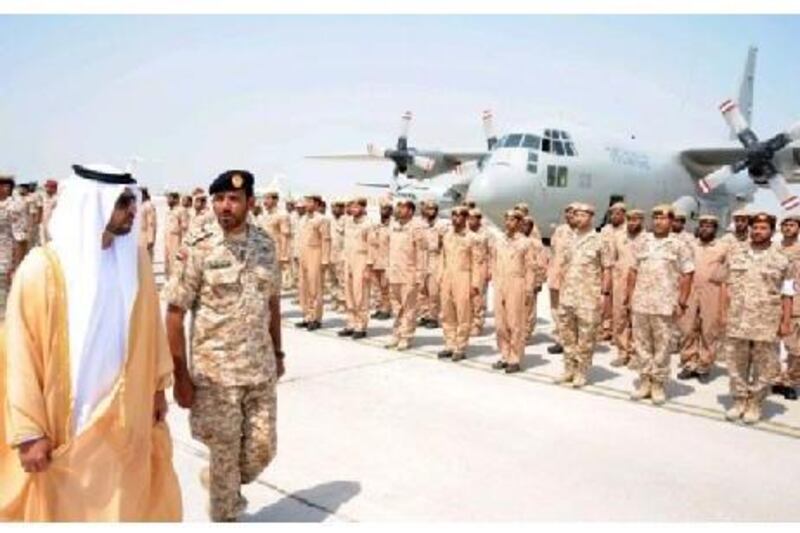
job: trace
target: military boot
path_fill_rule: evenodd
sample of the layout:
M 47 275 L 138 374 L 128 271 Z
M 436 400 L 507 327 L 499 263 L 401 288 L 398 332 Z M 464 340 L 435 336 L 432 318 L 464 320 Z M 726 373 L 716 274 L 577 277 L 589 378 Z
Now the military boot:
M 627 357 L 622 354 L 619 354 L 615 359 L 610 362 L 611 367 L 619 367 L 627 365 L 629 360 Z
M 637 388 L 630 396 L 631 400 L 637 401 L 645 399 L 651 396 L 651 383 L 649 377 L 642 377 Z
M 742 417 L 743 422 L 750 425 L 757 423 L 761 419 L 762 415 L 762 410 L 761 401 L 755 398 L 750 398 L 747 403 L 745 411 Z
M 663 405 L 666 401 L 665 383 L 659 382 L 654 381 L 651 386 L 651 397 L 653 405 Z
M 410 347 L 410 343 L 407 339 L 402 339 L 397 343 L 396 348 L 399 351 L 405 351 L 409 349 Z
M 572 381 L 572 387 L 578 389 L 576 388 L 581 388 L 587 385 L 588 381 L 586 371 L 581 370 L 576 372 L 574 377 Z
M 735 421 L 741 418 L 746 408 L 746 403 L 744 399 L 740 398 L 736 398 L 732 407 L 727 410 L 725 414 L 727 420 L 731 421 Z
M 570 386 L 575 376 L 575 370 L 572 364 L 565 364 L 565 368 L 562 374 L 555 379 L 555 383 L 565 386 Z
M 393 337 L 389 342 L 384 345 L 384 348 L 389 349 L 393 349 L 397 347 L 399 343 L 399 339 Z

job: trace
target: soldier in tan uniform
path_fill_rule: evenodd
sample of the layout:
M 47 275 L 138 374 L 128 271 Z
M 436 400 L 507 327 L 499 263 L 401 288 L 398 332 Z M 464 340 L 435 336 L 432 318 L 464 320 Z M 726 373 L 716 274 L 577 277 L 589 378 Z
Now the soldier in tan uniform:
M 629 273 L 628 290 L 632 313 L 632 329 L 639 375 L 639 384 L 630 397 L 634 400 L 641 400 L 650 397 L 654 405 L 662 405 L 666 400 L 666 388 L 670 367 L 670 352 L 677 320 L 686 310 L 694 269 L 690 247 L 670 232 L 674 213 L 671 205 L 660 205 L 653 208 L 652 217 L 653 231 L 634 248 L 635 261 Z
M 722 296 L 729 301 L 724 346 L 733 405 L 726 413 L 727 420 L 736 421 L 741 417 L 746 424 L 753 424 L 761 420 L 763 403 L 778 370 L 779 336 L 784 337 L 791 333 L 793 298 L 795 294 L 793 274 L 789 260 L 778 246 L 772 246 L 771 241 L 776 222 L 774 216 L 761 212 L 751 216 L 750 242 L 746 245 L 728 247 L 718 280 L 723 282 Z
M 150 197 L 147 187 L 141 187 L 142 202 L 139 208 L 141 215 L 139 245 L 146 248 L 149 254 L 151 262 L 153 261 L 156 236 L 157 230 L 156 213 Z
M 292 227 L 293 231 L 293 237 L 292 258 L 293 270 L 292 287 L 298 288 L 298 297 L 295 303 L 299 303 L 299 288 L 300 266 L 300 237 L 304 223 L 307 219 L 306 214 L 307 207 L 306 200 L 300 198 L 295 204 Z
M 671 226 L 671 230 L 674 235 L 691 247 L 694 243 L 695 239 L 694 235 L 690 232 L 686 230 L 687 216 L 684 212 L 676 210 L 674 218 Z
M 181 197 L 181 206 L 180 217 L 182 233 L 184 236 L 188 233 L 191 222 L 192 214 L 192 204 L 193 204 L 191 195 L 185 195 Z
M 180 248 L 183 237 L 183 229 L 181 221 L 181 217 L 182 209 L 179 204 L 180 200 L 180 195 L 176 192 L 169 192 L 166 197 L 167 201 L 168 209 L 166 217 L 164 232 L 164 269 L 167 280 L 169 278 L 173 269 L 173 264 L 176 259 L 176 254 Z
M 43 200 L 42 213 L 42 221 L 40 233 L 40 242 L 45 244 L 50 241 L 48 226 L 50 220 L 57 201 L 58 182 L 54 180 L 47 180 L 44 186 L 45 192 L 45 196 Z
M 466 357 L 466 351 L 472 326 L 472 302 L 482 287 L 486 259 L 484 249 L 478 239 L 467 227 L 468 208 L 459 205 L 451 210 L 452 228 L 444 235 L 442 251 L 442 265 L 438 280 L 440 286 L 442 309 L 442 324 L 445 346 L 438 354 L 438 358 L 450 358 L 454 361 L 460 361 Z
M 532 304 L 536 279 L 536 261 L 532 247 L 526 242 L 519 230 L 523 217 L 521 212 L 513 209 L 505 213 L 505 233 L 493 240 L 491 248 L 491 269 L 493 277 L 494 303 L 497 343 L 501 358 L 491 366 L 495 369 L 504 369 L 506 373 L 520 372 L 526 342 L 525 329 L 527 310 Z
M 616 238 L 625 232 L 626 213 L 627 209 L 626 205 L 622 202 L 617 202 L 609 207 L 608 216 L 608 224 L 604 225 L 600 232 L 602 238 L 606 240 L 609 246 L 613 249 Z M 600 340 L 607 341 L 613 339 L 613 315 L 615 296 L 614 287 L 620 285 L 612 280 L 611 297 L 612 304 L 608 311 L 607 315 L 603 316 L 602 326 L 600 336 Z M 616 299 L 624 298 L 624 296 L 616 296 Z M 622 287 L 627 287 L 624 283 Z
M 221 174 L 210 187 L 218 223 L 202 226 L 201 232 L 189 235 L 167 289 L 167 332 L 175 370 L 174 395 L 179 406 L 190 409 L 191 435 L 205 444 L 210 451 L 210 467 L 201 473 L 201 482 L 210 491 L 210 517 L 216 521 L 235 521 L 248 504 L 241 493 L 241 485 L 253 482 L 276 455 L 276 384 L 284 369 L 281 347 L 279 277 L 275 245 L 262 229 L 246 221 L 248 208 L 253 202 L 253 176 L 247 171 L 231 171 Z M 184 317 L 187 311 L 191 312 L 190 364 L 187 363 Z
M 430 329 L 439 327 L 441 311 L 441 288 L 438 282 L 441 271 L 441 256 L 444 235 L 447 229 L 445 225 L 438 221 L 439 205 L 433 200 L 422 203 L 421 221 L 420 226 L 425 239 L 427 250 L 427 262 L 425 279 L 420 289 L 417 303 L 418 307 L 417 314 L 420 318 L 419 324 Z
M 387 272 L 390 285 L 390 295 L 394 317 L 393 336 L 385 348 L 408 349 L 416 327 L 417 296 L 420 288 L 425 280 L 427 262 L 425 237 L 421 228 L 412 222 L 416 204 L 409 199 L 402 199 L 397 202 L 395 209 L 395 221 L 392 225 L 389 243 L 389 260 Z
M 527 236 L 539 240 L 541 243 L 541 234 L 535 222 L 535 219 L 527 203 L 522 202 L 515 205 L 513 209 L 514 209 L 522 213 L 524 218 L 529 218 L 533 222 L 532 227 L 529 231 Z
M 278 260 L 281 272 L 282 288 L 286 288 L 284 282 L 286 279 L 287 272 L 290 268 L 290 255 L 291 227 L 288 213 L 279 212 L 279 193 L 276 191 L 268 191 L 263 198 L 263 210 L 259 220 L 259 224 L 272 238 L 276 245 Z
M 320 328 L 323 312 L 323 284 L 324 270 L 328 268 L 330 263 L 331 233 L 329 220 L 317 212 L 322 207 L 322 199 L 317 195 L 310 195 L 305 198 L 304 204 L 306 212 L 300 225 L 298 236 L 299 264 L 299 278 L 298 283 L 299 301 L 304 317 L 302 321 L 295 324 L 298 328 L 305 328 L 312 331 Z
M 372 226 L 370 237 L 370 256 L 372 277 L 371 284 L 373 299 L 372 306 L 375 310 L 371 317 L 375 319 L 385 320 L 391 318 L 391 310 L 390 291 L 387 271 L 389 252 L 389 243 L 393 210 L 393 206 L 390 199 L 383 198 L 380 202 L 380 221 Z
M 344 252 L 346 227 L 351 219 L 351 214 L 346 212 L 346 205 L 344 201 L 338 199 L 331 202 L 331 217 L 330 221 L 331 231 L 331 266 L 328 270 L 328 285 L 332 301 L 332 310 L 348 312 L 348 306 L 346 302 L 345 273 L 345 257 Z M 347 205 L 352 207 L 352 201 Z
M 550 301 L 551 313 L 554 323 L 552 334 L 555 343 L 547 348 L 548 353 L 555 354 L 563 353 L 563 347 L 560 340 L 558 314 L 559 296 L 562 274 L 560 266 L 563 262 L 563 253 L 569 246 L 574 237 L 574 223 L 572 217 L 573 210 L 575 203 L 565 206 L 564 212 L 565 222 L 555 228 L 550 240 L 551 256 L 548 267 L 547 282 L 550 294 Z
M 535 260 L 535 271 L 533 291 L 533 297 L 526 301 L 526 333 L 525 337 L 528 342 L 532 341 L 533 336 L 538 317 L 537 312 L 538 295 L 541 290 L 541 286 L 545 279 L 547 264 L 546 254 L 543 245 L 541 241 L 534 232 L 535 228 L 535 221 L 529 216 L 524 216 L 521 225 L 521 232 L 525 240 L 528 244 Z
M 790 334 L 784 337 L 783 341 L 787 354 L 785 365 L 779 372 L 772 389 L 774 393 L 783 395 L 786 400 L 797 400 L 796 388 L 800 383 L 800 297 L 795 296 L 793 300 L 792 313 L 792 328 Z M 781 249 L 790 262 L 795 281 L 795 289 L 800 286 L 800 242 L 798 242 L 798 233 L 800 233 L 800 214 L 789 214 L 781 221 L 781 230 L 783 237 L 780 245 Z
M 369 317 L 370 285 L 372 258 L 370 251 L 372 228 L 366 214 L 368 202 L 365 197 L 357 197 L 349 203 L 349 212 L 352 217 L 345 226 L 343 242 L 343 273 L 344 291 L 346 302 L 347 323 L 345 328 L 339 332 L 339 336 L 350 336 L 357 340 L 366 337 Z
M 720 240 L 724 245 L 729 246 L 737 244 L 746 244 L 749 238 L 750 222 L 750 216 L 747 210 L 743 209 L 739 209 L 732 213 L 733 232 L 726 233 Z
M 486 258 L 482 272 L 480 272 L 480 291 L 473 297 L 472 304 L 473 319 L 470 334 L 472 336 L 480 336 L 485 323 L 488 284 L 490 279 L 490 263 L 489 259 L 490 242 L 493 238 L 482 223 L 482 213 L 477 207 L 469 210 L 468 219 L 468 226 L 475 238 L 481 250 L 481 254 Z
M 29 183 L 19 184 L 18 188 L 19 196 L 19 203 L 23 206 L 25 214 L 25 222 L 27 234 L 27 247 L 24 253 L 39 245 L 39 239 L 41 219 L 41 210 L 37 202 L 38 196 L 36 192 L 37 182 L 31 182 Z
M 22 260 L 27 249 L 27 241 L 28 235 L 24 205 L 12 195 L 16 183 L 12 175 L 0 175 L 0 321 L 4 320 L 9 288 L 16 269 Z
M 711 276 L 720 266 L 724 258 L 727 247 L 716 239 L 716 233 L 718 229 L 718 218 L 712 215 L 701 215 L 698 220 L 698 237 L 692 244 L 695 269 L 687 308 L 678 325 L 682 335 L 680 346 L 681 353 L 680 360 L 681 370 L 676 377 L 683 380 L 696 378 L 702 383 L 708 382 L 710 372 L 715 362 L 718 345 L 722 335 L 722 310 L 720 306 L 720 284 L 711 281 Z
M 609 363 L 613 367 L 627 365 L 631 367 L 635 366 L 635 354 L 632 337 L 632 330 L 630 305 L 626 298 L 629 271 L 635 262 L 634 249 L 646 236 L 644 229 L 644 212 L 639 209 L 632 209 L 626 213 L 626 224 L 624 232 L 615 234 L 611 242 L 614 265 L 612 269 L 612 322 L 613 342 L 617 350 L 617 357 Z
M 200 188 L 195 188 L 193 192 L 193 205 L 191 213 L 189 228 L 186 235 L 197 233 L 202 233 L 204 225 L 213 225 L 215 218 L 213 211 L 208 209 L 207 204 L 207 196 L 205 191 Z
M 587 204 L 578 204 L 573 207 L 572 216 L 575 226 L 574 239 L 569 243 L 561 256 L 560 270 L 563 274 L 559 295 L 558 317 L 560 334 L 564 350 L 564 373 L 556 379 L 557 383 L 580 388 L 587 384 L 598 331 L 601 325 L 603 306 L 610 306 L 611 270 L 612 260 L 610 247 L 594 229 L 592 223 L 595 208 Z

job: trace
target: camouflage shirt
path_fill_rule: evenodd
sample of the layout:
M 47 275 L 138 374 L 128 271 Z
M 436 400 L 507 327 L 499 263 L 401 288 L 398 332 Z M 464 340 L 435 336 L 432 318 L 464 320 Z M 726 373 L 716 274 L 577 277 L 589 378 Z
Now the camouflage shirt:
M 219 225 L 206 225 L 204 231 L 193 235 L 186 243 L 185 251 L 167 287 L 167 303 L 192 311 L 190 370 L 193 382 L 197 385 L 237 386 L 258 384 L 274 379 L 276 368 L 271 336 L 268 328 L 270 320 L 269 298 L 279 293 L 280 278 L 274 241 L 260 227 L 248 223 L 246 235 L 225 238 Z
M 800 241 L 797 241 L 787 246 L 781 244 L 780 247 L 781 251 L 786 255 L 790 262 L 794 275 L 795 291 L 797 291 L 800 286 Z M 800 297 L 795 297 L 793 303 L 792 317 L 800 317 Z
M 612 267 L 613 259 L 607 240 L 603 239 L 599 233 L 591 230 L 583 234 L 575 232 L 572 240 L 563 248 L 561 262 L 561 271 L 563 276 L 560 288 L 559 305 L 584 309 L 599 309 L 601 302 L 602 269 Z
M 672 316 L 676 309 L 679 295 L 679 280 L 681 275 L 694 272 L 693 250 L 686 243 L 673 233 L 663 238 L 657 238 L 649 232 L 646 237 L 639 240 L 633 250 L 634 262 L 631 268 L 636 271 L 636 282 L 632 296 L 631 307 L 633 312 L 653 315 Z
M 757 341 L 773 342 L 777 340 L 778 331 L 782 316 L 782 296 L 793 296 L 793 274 L 789 260 L 781 250 L 779 245 L 774 245 L 764 250 L 754 250 L 750 245 L 730 247 L 727 253 L 722 279 L 727 283 L 730 303 L 729 304 L 726 333 L 729 337 Z
M 23 205 L 14 196 L 10 196 L 4 200 L 0 200 L 0 268 L 4 273 L 11 265 L 12 259 L 13 243 L 28 240 L 28 229 L 26 223 L 26 218 Z

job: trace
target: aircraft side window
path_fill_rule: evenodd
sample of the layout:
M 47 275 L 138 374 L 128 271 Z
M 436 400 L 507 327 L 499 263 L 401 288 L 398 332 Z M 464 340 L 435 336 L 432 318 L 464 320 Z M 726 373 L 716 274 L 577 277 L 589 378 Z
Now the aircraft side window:
M 541 151 L 543 152 L 550 153 L 551 149 L 551 140 L 547 138 L 543 139 L 542 138 Z
M 571 140 L 571 137 L 567 132 L 563 131 L 561 133 L 561 138 L 565 140 Z
M 554 150 L 553 151 L 558 155 L 563 155 L 565 154 L 564 147 L 563 143 L 560 141 L 553 141 L 553 146 Z
M 557 130 L 552 130 L 552 138 L 555 139 L 559 139 L 560 137 L 559 131 Z
M 547 168 L 547 187 L 555 187 L 557 184 L 557 170 L 555 166 L 549 165 Z
M 525 134 L 522 143 L 522 147 L 537 150 L 539 149 L 540 141 L 540 137 L 535 135 Z
M 557 187 L 567 187 L 568 179 L 568 171 L 567 167 L 563 166 L 559 166 L 557 169 Z
M 510 148 L 519 147 L 520 143 L 522 139 L 522 134 L 509 134 L 506 139 L 503 146 Z
M 544 136 L 547 138 L 552 138 L 552 130 L 548 129 L 546 129 L 544 133 Z
M 574 148 L 574 144 L 571 142 L 566 142 L 565 145 L 565 150 L 567 155 L 570 156 L 576 156 L 577 154 Z
M 535 174 L 538 172 L 538 168 L 536 163 L 532 163 L 530 161 L 527 165 L 527 171 L 530 173 Z

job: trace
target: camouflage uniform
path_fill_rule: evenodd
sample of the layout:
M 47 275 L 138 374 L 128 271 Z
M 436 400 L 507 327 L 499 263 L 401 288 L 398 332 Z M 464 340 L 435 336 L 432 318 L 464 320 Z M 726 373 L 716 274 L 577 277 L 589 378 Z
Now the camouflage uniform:
M 169 209 L 166 215 L 164 246 L 164 266 L 166 278 L 169 278 L 173 268 L 177 253 L 181 245 L 183 235 L 183 231 L 181 221 L 181 208 L 177 206 Z
M 759 414 L 761 404 L 766 396 L 778 370 L 778 355 L 779 347 L 778 332 L 782 316 L 782 296 L 793 296 L 793 274 L 789 260 L 776 244 L 764 250 L 756 250 L 749 246 L 738 246 L 728 249 L 720 280 L 726 283 L 729 302 L 724 350 L 727 360 L 727 368 L 730 378 L 730 392 L 737 404 L 757 407 Z
M 563 252 L 559 269 L 563 277 L 560 285 L 558 314 L 559 332 L 564 349 L 564 375 L 558 380 L 563 382 L 574 381 L 580 385 L 584 383 L 592 362 L 592 357 L 601 320 L 601 298 L 602 270 L 612 266 L 611 250 L 604 239 L 595 231 L 589 230 L 582 234 L 575 232 L 574 237 Z
M 379 313 L 388 316 L 391 312 L 390 287 L 387 272 L 389 256 L 390 222 L 385 223 L 379 222 L 372 227 L 370 238 L 370 261 L 372 264 L 372 284 L 375 288 L 374 293 L 374 301 L 373 305 Z
M 260 228 L 248 223 L 246 235 L 225 238 L 219 226 L 206 225 L 203 232 L 188 238 L 167 289 L 167 302 L 191 312 L 191 353 L 189 359 L 191 379 L 197 389 L 190 415 L 192 436 L 207 445 L 210 451 L 210 513 L 213 520 L 231 520 L 242 510 L 243 501 L 239 486 L 254 481 L 276 454 L 276 361 L 268 325 L 270 321 L 269 298 L 279 293 L 280 278 L 274 241 Z
M 523 237 L 529 246 L 531 255 L 534 259 L 534 271 L 533 284 L 527 289 L 533 291 L 532 296 L 529 301 L 529 305 L 526 309 L 526 319 L 525 324 L 526 328 L 525 335 L 526 340 L 530 340 L 534 334 L 537 321 L 537 303 L 539 291 L 546 278 L 547 262 L 546 252 L 540 238 L 537 238 L 532 231 L 531 236 Z
M 563 223 L 556 228 L 551 237 L 551 256 L 547 276 L 547 284 L 551 294 L 550 302 L 551 308 L 551 314 L 554 318 L 558 316 L 558 294 L 561 286 L 563 273 L 560 268 L 563 263 L 563 254 L 570 246 L 575 237 L 575 233 L 568 223 Z M 552 334 L 556 343 L 560 343 L 559 326 L 557 318 L 554 322 Z
M 612 271 L 612 325 L 613 341 L 618 353 L 617 357 L 621 364 L 630 364 L 635 367 L 635 351 L 633 346 L 630 304 L 625 305 L 625 298 L 627 291 L 627 281 L 629 272 L 635 262 L 634 249 L 648 234 L 643 230 L 633 236 L 627 231 L 616 234 L 612 242 L 612 253 L 614 264 Z
M 611 294 L 612 306 L 603 317 L 600 338 L 602 340 L 613 340 L 613 332 L 614 301 L 622 296 L 617 295 L 616 290 L 620 283 L 614 283 L 613 276 L 619 275 L 618 270 L 612 270 L 612 281 Z M 604 226 L 600 232 L 601 237 L 607 241 L 607 246 L 613 250 L 615 246 L 615 242 L 619 238 L 627 233 L 625 222 L 616 227 L 609 223 Z
M 488 259 L 482 264 L 484 265 L 480 273 L 479 285 L 480 285 L 478 294 L 472 296 L 472 322 L 470 334 L 472 336 L 480 335 L 485 323 L 487 291 L 490 272 L 490 261 L 488 260 L 490 247 L 490 241 L 492 238 L 485 227 L 481 226 L 477 232 L 472 232 L 476 240 L 476 244 L 480 249 L 481 255 Z
M 330 267 L 327 271 L 327 284 L 332 300 L 332 310 L 336 311 L 340 310 L 345 311 L 347 307 L 345 293 L 345 256 L 344 252 L 345 242 L 345 233 L 349 224 L 352 220 L 351 216 L 342 214 L 339 218 L 331 217 L 330 220 L 331 248 L 330 253 Z
M 43 198 L 42 211 L 42 222 L 40 232 L 40 242 L 44 244 L 48 243 L 50 240 L 48 225 L 57 202 L 57 197 L 55 194 L 51 196 L 46 196 Z
M 792 316 L 792 330 L 790 334 L 783 339 L 787 354 L 786 364 L 775 382 L 777 384 L 789 387 L 797 387 L 800 383 L 800 297 L 795 297 L 793 301 Z M 790 261 L 795 278 L 795 288 L 800 287 L 800 242 L 795 242 L 788 246 L 780 248 Z
M 672 234 L 659 239 L 650 233 L 634 248 L 635 260 L 632 268 L 636 273 L 636 282 L 631 299 L 633 340 L 637 359 L 640 381 L 649 389 L 662 390 L 668 379 L 670 367 L 670 353 L 675 327 L 675 315 L 678 304 L 680 275 L 694 272 L 694 264 L 691 251 L 685 243 Z
M 279 265 L 282 277 L 282 288 L 286 289 L 288 288 L 285 282 L 291 275 L 290 269 L 291 253 L 291 224 L 289 215 L 280 211 L 276 208 L 269 210 L 265 208 L 259 219 L 259 224 L 275 242 L 278 256 Z
M 24 207 L 16 198 L 10 196 L 4 200 L 0 200 L 0 321 L 4 320 L 8 293 L 10 286 L 8 277 L 12 267 L 14 242 L 25 242 L 28 237 Z

